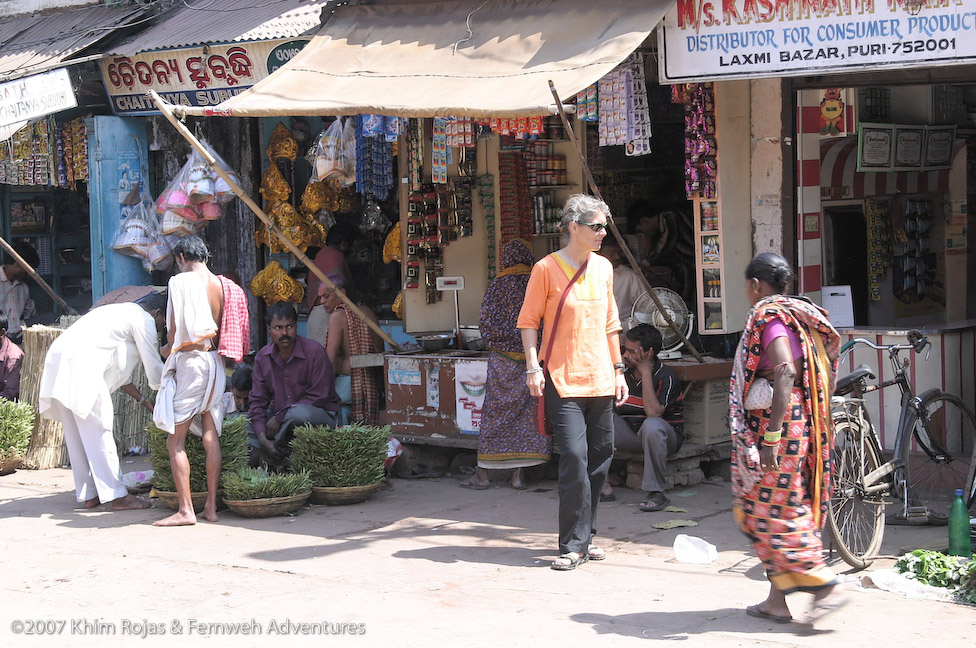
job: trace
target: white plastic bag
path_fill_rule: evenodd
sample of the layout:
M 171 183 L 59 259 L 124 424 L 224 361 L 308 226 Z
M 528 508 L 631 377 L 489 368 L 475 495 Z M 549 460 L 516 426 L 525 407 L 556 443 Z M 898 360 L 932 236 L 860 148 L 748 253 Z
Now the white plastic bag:
M 696 564 L 711 564 L 717 557 L 717 550 L 715 546 L 700 538 L 683 534 L 678 534 L 675 538 L 673 545 L 674 554 L 676 559 L 680 562 Z
M 320 135 L 312 152 L 313 179 L 320 182 L 330 179 L 334 179 L 344 186 L 349 186 L 355 182 L 355 131 L 354 118 L 344 119 L 339 117 Z

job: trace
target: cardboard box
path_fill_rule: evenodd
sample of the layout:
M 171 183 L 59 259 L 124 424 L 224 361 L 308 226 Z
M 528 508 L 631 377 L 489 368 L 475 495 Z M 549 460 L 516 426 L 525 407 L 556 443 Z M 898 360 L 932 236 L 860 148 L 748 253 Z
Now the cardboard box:
M 696 381 L 683 400 L 684 410 L 686 443 L 710 445 L 730 440 L 728 422 L 729 380 L 724 378 Z

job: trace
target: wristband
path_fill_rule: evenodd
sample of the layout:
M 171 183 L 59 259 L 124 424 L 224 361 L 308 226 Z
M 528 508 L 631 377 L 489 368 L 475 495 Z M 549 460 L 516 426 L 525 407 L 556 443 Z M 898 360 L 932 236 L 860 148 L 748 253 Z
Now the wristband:
M 534 367 L 536 368 L 529 369 L 525 371 L 525 375 L 528 375 L 541 372 L 544 370 L 540 367 Z
M 626 371 L 627 367 L 624 363 L 616 363 L 613 365 L 614 369 L 624 371 Z
M 139 398 L 137 402 L 141 405 L 141 404 L 145 403 L 146 399 L 145 395 L 140 393 L 140 394 Z

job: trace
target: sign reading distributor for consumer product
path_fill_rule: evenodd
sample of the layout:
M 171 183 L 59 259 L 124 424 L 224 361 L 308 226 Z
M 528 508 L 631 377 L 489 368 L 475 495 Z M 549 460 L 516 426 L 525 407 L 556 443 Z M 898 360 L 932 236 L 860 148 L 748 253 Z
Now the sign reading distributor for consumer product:
M 972 0 L 919 0 L 922 5 L 915 16 L 906 10 L 906 0 L 677 0 L 660 24 L 658 38 L 662 53 L 659 64 L 661 82 L 675 83 L 709 81 L 728 79 L 791 76 L 872 69 L 972 63 L 976 62 L 976 3 Z
M 0 127 L 23 122 L 77 106 L 77 102 L 67 70 L 62 68 L 45 73 L 21 78 L 0 84 Z
M 113 111 L 118 115 L 140 115 L 159 114 L 155 105 L 146 93 L 151 88 L 170 104 L 188 106 L 212 106 L 240 93 L 260 81 L 285 64 L 307 44 L 307 39 L 248 42 L 142 53 L 129 57 L 105 57 L 100 62 L 102 80 L 110 99 Z

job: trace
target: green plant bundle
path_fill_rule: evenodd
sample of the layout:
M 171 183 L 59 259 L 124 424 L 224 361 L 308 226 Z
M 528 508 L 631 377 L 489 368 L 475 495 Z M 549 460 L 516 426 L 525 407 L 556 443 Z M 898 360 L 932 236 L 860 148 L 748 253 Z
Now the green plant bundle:
M 309 492 L 311 487 L 308 473 L 304 471 L 292 473 L 269 474 L 264 468 L 254 468 L 245 467 L 232 471 L 223 472 L 221 478 L 225 500 L 250 500 L 272 498 L 288 497 Z
M 246 425 L 248 420 L 244 415 L 224 420 L 220 440 L 222 460 L 222 472 L 236 470 L 247 465 L 249 452 Z M 149 433 L 150 462 L 154 472 L 153 485 L 158 491 L 175 491 L 169 454 L 166 445 L 168 434 L 158 428 L 150 421 L 146 428 Z M 190 468 L 190 492 L 203 492 L 207 491 L 206 474 L 206 455 L 201 438 L 193 434 L 188 434 L 184 444 Z
M 953 556 L 948 556 L 937 551 L 918 549 L 902 556 L 895 564 L 895 569 L 909 578 L 929 585 L 953 589 L 958 600 L 976 606 L 976 560 L 968 560 Z
M 21 458 L 26 454 L 34 428 L 35 414 L 33 406 L 25 402 L 0 398 L 0 460 Z
M 382 480 L 384 476 L 384 464 L 390 432 L 390 426 L 381 427 L 354 425 L 336 429 L 325 426 L 304 425 L 296 429 L 291 443 L 292 451 L 292 464 L 296 470 L 305 470 L 309 473 L 312 485 L 319 487 L 342 487 L 371 485 Z

